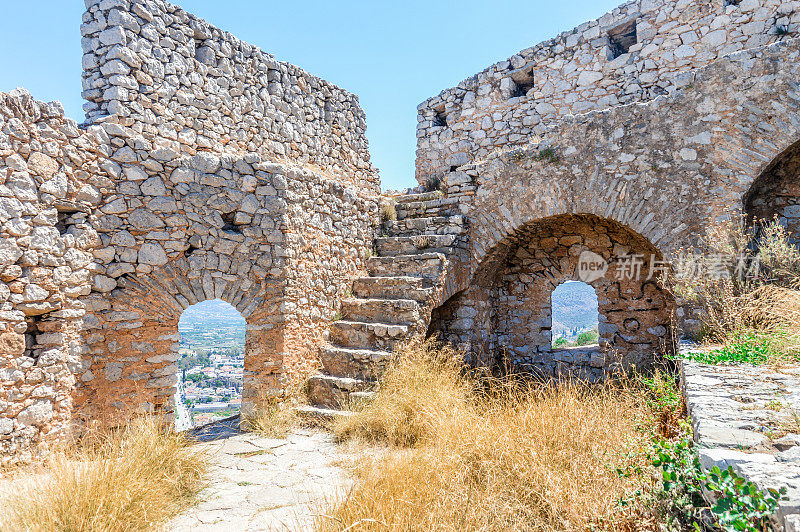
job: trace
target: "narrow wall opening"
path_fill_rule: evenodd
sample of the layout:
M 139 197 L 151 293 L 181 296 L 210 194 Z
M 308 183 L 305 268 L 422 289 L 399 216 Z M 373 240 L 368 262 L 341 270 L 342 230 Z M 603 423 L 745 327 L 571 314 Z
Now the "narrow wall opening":
M 175 401 L 176 409 L 176 430 L 184 430 L 201 426 L 239 414 L 241 408 L 246 324 L 245 320 L 237 310 L 226 302 L 217 299 L 195 304 L 184 311 L 179 321 L 180 351 L 178 378 Z
M 613 60 L 625 54 L 629 53 L 630 49 L 638 42 L 637 27 L 637 21 L 633 20 L 612 29 L 608 32 L 609 54 L 609 59 Z
M 433 127 L 447 127 L 448 125 L 447 117 L 444 106 L 434 109 L 434 114 L 432 119 L 432 123 Z
M 566 281 L 555 288 L 551 295 L 551 345 L 553 349 L 560 349 L 576 347 L 587 347 L 598 346 L 599 338 L 598 326 L 599 322 L 598 300 L 595 290 L 592 286 L 580 281 Z
M 513 98 L 526 97 L 529 91 L 530 91 L 535 87 L 535 83 L 533 71 L 529 70 L 522 72 L 518 72 L 512 75 L 509 81 L 509 90 L 508 97 Z

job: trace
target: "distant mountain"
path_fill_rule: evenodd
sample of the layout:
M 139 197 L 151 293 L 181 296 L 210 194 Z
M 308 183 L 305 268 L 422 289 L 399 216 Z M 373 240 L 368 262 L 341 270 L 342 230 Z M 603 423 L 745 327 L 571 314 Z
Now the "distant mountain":
M 567 281 L 555 289 L 552 294 L 552 335 L 553 339 L 575 330 L 578 332 L 594 328 L 598 326 L 597 298 L 594 288 L 585 283 L 574 281 Z

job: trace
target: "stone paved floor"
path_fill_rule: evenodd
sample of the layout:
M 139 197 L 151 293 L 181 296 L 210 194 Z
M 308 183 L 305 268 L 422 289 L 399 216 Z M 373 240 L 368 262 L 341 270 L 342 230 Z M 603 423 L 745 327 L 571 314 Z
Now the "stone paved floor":
M 213 440 L 197 444 L 209 451 L 211 458 L 210 485 L 200 495 L 199 504 L 180 515 L 167 526 L 167 530 L 180 531 L 303 531 L 312 529 L 315 515 L 325 511 L 331 501 L 343 495 L 353 482 L 343 466 L 356 457 L 352 453 L 335 444 L 329 433 L 313 429 L 297 429 L 285 439 L 270 439 L 229 429 L 222 439 L 207 436 L 200 439 Z
M 800 367 L 772 368 L 765 366 L 712 366 L 683 361 L 682 373 L 686 403 L 693 425 L 701 462 L 705 468 L 733 466 L 738 473 L 755 482 L 761 489 L 787 487 L 789 500 L 782 502 L 779 520 L 783 520 L 787 532 L 800 532 L 800 434 L 795 433 L 798 424 L 791 419 L 800 412 Z

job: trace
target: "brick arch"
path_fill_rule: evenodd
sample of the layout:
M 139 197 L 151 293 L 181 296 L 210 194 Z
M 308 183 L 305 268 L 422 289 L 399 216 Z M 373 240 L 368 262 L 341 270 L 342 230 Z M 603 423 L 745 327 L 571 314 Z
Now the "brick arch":
M 619 223 L 588 214 L 575 215 L 557 215 L 530 222 L 510 236 L 476 277 L 486 293 L 490 338 L 485 347 L 490 353 L 501 351 L 512 366 L 545 375 L 575 375 L 599 380 L 615 360 L 646 370 L 657 357 L 656 353 L 672 350 L 674 297 L 656 282 L 663 255 L 645 238 Z M 598 299 L 600 349 L 558 351 L 551 348 L 551 294 L 556 287 L 569 280 L 584 280 L 595 289 Z M 579 271 L 579 260 L 583 252 L 595 253 L 608 263 L 608 271 L 597 279 L 582 277 Z M 626 267 L 625 256 L 637 257 Z
M 246 319 L 245 360 L 243 391 L 243 410 L 247 410 L 255 398 L 266 389 L 279 390 L 282 365 L 282 317 L 278 311 L 283 299 L 285 281 L 278 279 L 219 276 L 219 271 L 193 269 L 186 258 L 180 258 L 147 274 L 125 276 L 118 280 L 118 287 L 104 297 L 105 304 L 84 318 L 88 328 L 85 340 L 94 356 L 85 357 L 89 378 L 84 377 L 76 402 L 83 416 L 94 420 L 128 416 L 132 413 L 158 413 L 171 421 L 174 408 L 173 399 L 177 378 L 179 351 L 178 323 L 185 309 L 206 300 L 220 299 L 234 307 Z

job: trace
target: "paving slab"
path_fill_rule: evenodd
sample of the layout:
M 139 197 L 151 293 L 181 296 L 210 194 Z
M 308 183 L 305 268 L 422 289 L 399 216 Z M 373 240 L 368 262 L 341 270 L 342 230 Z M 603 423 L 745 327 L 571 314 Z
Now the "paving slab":
M 209 475 L 210 485 L 199 494 L 199 503 L 171 521 L 165 529 L 177 532 L 187 532 L 224 530 L 263 531 L 304 531 L 312 529 L 318 514 L 323 513 L 351 487 L 353 482 L 345 466 L 357 458 L 355 453 L 336 444 L 331 434 L 318 429 L 297 429 L 284 439 L 272 439 L 246 433 L 233 433 L 228 429 L 218 431 L 223 437 L 199 444 L 207 450 L 211 464 Z
M 756 483 L 760 489 L 786 487 L 788 499 L 781 502 L 779 511 L 775 518 L 776 528 L 791 532 L 800 532 L 800 436 L 793 433 L 793 417 L 800 413 L 800 366 L 773 367 L 746 365 L 706 365 L 684 360 L 681 364 L 683 390 L 688 412 L 693 424 L 695 439 L 703 468 L 709 469 L 716 465 L 723 469 L 732 466 L 737 473 Z

